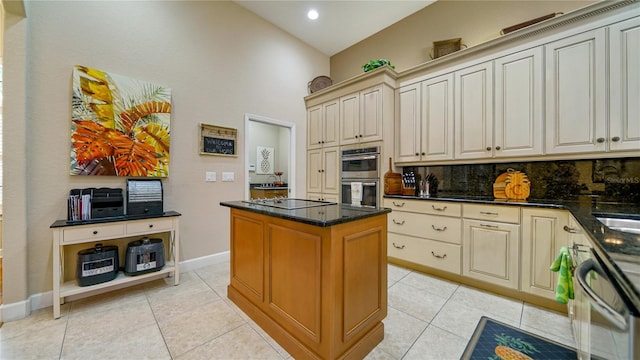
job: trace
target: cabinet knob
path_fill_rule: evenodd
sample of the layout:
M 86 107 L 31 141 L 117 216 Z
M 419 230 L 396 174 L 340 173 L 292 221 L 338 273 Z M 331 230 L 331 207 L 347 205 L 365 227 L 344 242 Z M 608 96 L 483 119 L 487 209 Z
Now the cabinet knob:
M 496 146 L 495 150 L 496 149 L 497 150 L 501 150 L 501 146 Z
M 445 211 L 447 207 L 448 206 L 441 207 L 437 207 L 433 205 L 432 206 L 433 210 L 440 211 Z
M 362 138 L 363 136 L 364 135 L 360 134 L 359 137 Z
M 394 243 L 392 243 L 395 248 L 398 249 L 404 249 L 405 245 L 403 245 L 399 246 Z
M 442 255 L 438 255 L 436 254 L 432 251 L 431 250 L 432 255 L 437 258 L 442 259 L 446 258 L 446 254 Z
M 99 233 L 97 232 L 99 231 L 95 230 L 93 231 L 93 235 L 95 235 Z
M 605 142 L 605 139 L 601 137 L 599 138 L 598 138 L 595 140 L 599 143 L 601 143 Z
M 322 144 L 322 141 L 318 141 L 318 144 Z
M 397 225 L 404 225 L 405 221 L 404 220 L 400 221 L 396 221 L 395 219 L 392 219 L 392 222 Z
M 149 228 L 153 228 L 154 225 L 153 224 L 149 224 Z
M 616 142 L 620 141 L 620 137 L 616 136 L 613 136 L 611 140 L 615 142 Z
M 415 156 L 419 156 L 420 155 L 417 151 L 415 154 Z
M 357 135 L 355 135 L 356 140 L 359 136 Z
M 427 154 L 424 152 L 421 153 L 422 157 L 423 156 Z
M 436 225 L 432 225 L 432 229 L 436 231 L 445 231 L 447 228 L 447 226 L 439 227 L 434 226 Z
M 492 148 L 490 147 L 486 147 L 486 148 L 487 151 L 491 151 Z

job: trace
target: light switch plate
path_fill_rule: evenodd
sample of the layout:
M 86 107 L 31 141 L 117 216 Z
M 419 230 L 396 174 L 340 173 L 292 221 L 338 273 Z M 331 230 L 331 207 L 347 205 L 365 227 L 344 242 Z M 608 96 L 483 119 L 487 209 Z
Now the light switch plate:
M 225 182 L 231 182 L 235 180 L 235 174 L 232 172 L 223 172 L 222 175 L 222 181 Z
M 216 180 L 216 172 L 206 172 L 205 177 L 205 181 L 208 182 L 215 182 Z

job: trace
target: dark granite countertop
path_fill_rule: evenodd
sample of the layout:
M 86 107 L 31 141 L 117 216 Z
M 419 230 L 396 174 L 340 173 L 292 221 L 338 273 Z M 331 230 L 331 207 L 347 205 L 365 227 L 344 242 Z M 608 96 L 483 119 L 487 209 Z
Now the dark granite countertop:
M 626 294 L 633 305 L 636 314 L 640 313 L 640 235 L 618 231 L 610 229 L 597 220 L 596 216 L 614 217 L 640 220 L 640 204 L 608 202 L 589 196 L 578 196 L 570 200 L 531 199 L 525 200 L 501 200 L 490 197 L 447 194 L 423 198 L 414 196 L 385 195 L 385 198 L 397 198 L 430 201 L 442 201 L 506 205 L 563 209 L 570 211 L 586 232 L 595 246 L 596 253 L 607 266 L 607 270 L 615 279 L 616 285 Z M 634 268 L 630 272 L 628 264 Z
M 78 220 L 74 221 L 68 220 L 58 220 L 53 223 L 50 228 L 85 225 L 107 223 L 121 221 L 137 220 L 167 217 L 181 216 L 181 213 L 174 211 L 167 211 L 162 214 L 158 214 L 127 215 L 111 217 L 97 218 L 85 220 Z
M 235 201 L 229 202 L 221 202 L 219 205 L 242 210 L 245 210 L 278 218 L 285 219 L 308 224 L 321 227 L 331 226 L 339 224 L 358 220 L 374 216 L 391 212 L 391 209 L 385 208 L 356 207 L 343 204 L 329 203 L 325 203 L 321 206 L 293 209 L 276 208 L 271 206 L 258 204 L 254 202 Z

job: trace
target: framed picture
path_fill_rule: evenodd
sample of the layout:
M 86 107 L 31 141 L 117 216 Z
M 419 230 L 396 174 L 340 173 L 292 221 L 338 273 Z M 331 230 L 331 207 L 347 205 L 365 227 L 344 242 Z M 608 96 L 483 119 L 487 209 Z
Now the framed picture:
M 457 51 L 461 49 L 462 44 L 461 43 L 461 38 L 457 38 L 453 39 L 446 40 L 433 42 L 433 49 L 432 60 L 440 57 Z
M 200 124 L 200 132 L 199 151 L 201 155 L 233 156 L 238 156 L 237 151 L 238 147 L 237 140 L 238 136 L 237 133 L 237 129 L 204 124 Z

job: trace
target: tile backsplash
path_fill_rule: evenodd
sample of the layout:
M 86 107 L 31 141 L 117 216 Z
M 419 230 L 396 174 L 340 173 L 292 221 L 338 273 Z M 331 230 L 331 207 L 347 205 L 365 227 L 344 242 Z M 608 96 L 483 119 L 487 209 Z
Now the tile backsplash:
M 614 158 L 610 159 L 572 160 L 486 164 L 477 164 L 407 167 L 403 167 L 403 173 L 414 172 L 423 178 L 430 173 L 434 174 L 438 180 L 438 194 L 465 194 L 471 196 L 493 196 L 493 183 L 498 176 L 510 168 L 521 171 L 527 174 L 531 183 L 529 199 L 558 199 L 569 200 L 578 196 L 592 196 L 602 201 L 608 201 L 630 203 L 640 203 L 640 158 Z

